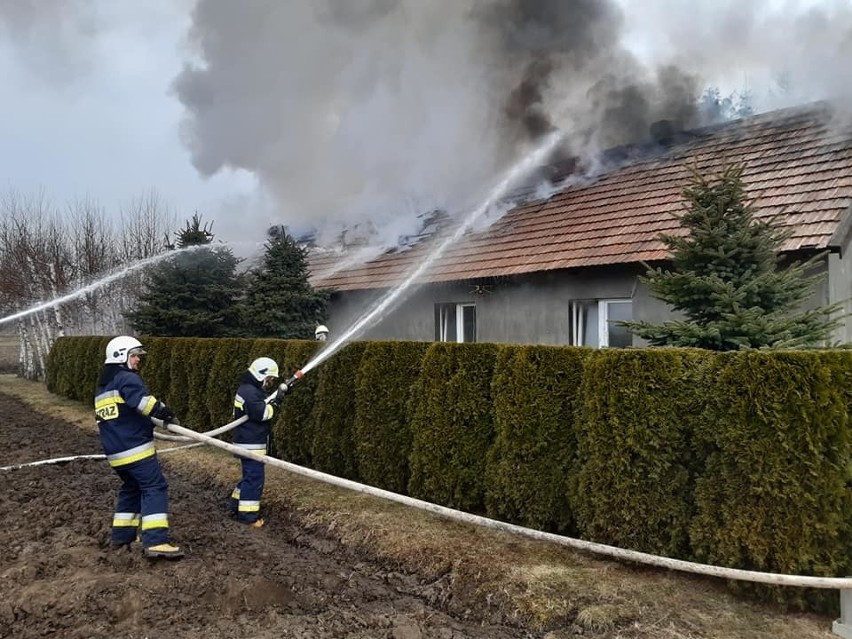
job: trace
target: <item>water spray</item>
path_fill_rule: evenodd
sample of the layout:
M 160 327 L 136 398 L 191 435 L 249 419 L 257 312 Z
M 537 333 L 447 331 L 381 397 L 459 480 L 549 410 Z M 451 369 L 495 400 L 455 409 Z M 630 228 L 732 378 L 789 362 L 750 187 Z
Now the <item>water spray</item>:
M 493 206 L 502 199 L 514 184 L 540 165 L 553 151 L 563 138 L 563 134 L 557 130 L 546 136 L 542 143 L 509 170 L 507 174 L 494 187 L 482 203 L 467 216 L 453 234 L 440 243 L 421 263 L 411 270 L 401 283 L 387 292 L 379 301 L 374 308 L 366 312 L 346 331 L 322 350 L 301 369 L 302 374 L 306 373 L 329 357 L 344 344 L 362 333 L 398 302 L 402 296 L 420 277 L 449 247 L 455 243 L 482 218 L 486 215 Z
M 304 366 L 280 384 L 276 390 L 265 399 L 267 403 L 280 402 L 286 393 L 303 378 L 305 374 L 327 359 L 344 344 L 363 332 L 383 313 L 388 312 L 401 297 L 430 266 L 453 244 L 457 241 L 483 217 L 496 202 L 503 198 L 513 184 L 541 164 L 563 138 L 562 134 L 557 131 L 547 136 L 541 144 L 512 168 L 492 190 L 484 201 L 466 217 L 453 234 L 438 245 L 399 285 L 387 292 L 375 307 L 363 315 L 341 336 L 326 346 Z M 61 298 L 0 319 L 0 324 L 19 318 L 80 296 L 138 269 L 171 256 L 176 252 L 169 252 L 146 259 Z M 200 443 L 210 443 L 223 444 L 213 437 L 227 431 L 246 421 L 248 416 L 243 417 L 206 433 L 200 433 L 172 424 L 163 424 L 160 420 L 154 419 L 155 424 L 166 427 L 174 435 L 159 435 L 158 438 L 173 441 L 188 441 L 193 439 Z M 202 249 L 208 245 L 186 247 L 180 250 Z M 71 459 L 96 458 L 100 456 L 79 456 Z M 33 464 L 50 463 L 54 460 L 45 460 Z M 12 467 L 2 467 L 0 470 L 7 470 Z
M 145 268 L 165 259 L 175 256 L 179 252 L 192 251 L 204 248 L 209 248 L 208 245 L 194 245 L 146 258 L 129 266 L 124 267 L 100 279 L 72 292 L 52 300 L 36 304 L 36 305 L 0 319 L 0 325 L 59 305 L 83 296 L 101 288 L 135 271 Z

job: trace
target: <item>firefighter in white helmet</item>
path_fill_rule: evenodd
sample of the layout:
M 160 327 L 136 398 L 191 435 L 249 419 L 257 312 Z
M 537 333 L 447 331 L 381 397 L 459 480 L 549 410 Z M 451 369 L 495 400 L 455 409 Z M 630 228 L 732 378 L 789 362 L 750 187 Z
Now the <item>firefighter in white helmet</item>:
M 326 341 L 328 336 L 329 330 L 325 325 L 318 325 L 315 330 L 315 339 L 318 341 Z
M 183 551 L 169 542 L 168 497 L 168 486 L 157 457 L 153 439 L 153 417 L 168 423 L 179 423 L 173 412 L 149 392 L 139 374 L 139 366 L 145 351 L 137 339 L 130 336 L 119 336 L 109 341 L 106 347 L 105 365 L 97 384 L 95 396 L 95 410 L 101 444 L 110 465 L 123 481 L 118 493 L 111 534 L 111 545 L 115 547 L 127 546 L 136 540 L 139 529 L 145 557 L 175 559 L 183 556 Z
M 287 390 L 286 386 L 275 387 L 279 374 L 278 364 L 270 357 L 261 357 L 254 360 L 243 375 L 234 400 L 234 419 L 245 416 L 249 418 L 234 430 L 233 444 L 241 448 L 262 455 L 267 453 L 271 422 Z M 265 479 L 265 463 L 241 457 L 242 476 L 240 481 L 231 493 L 229 507 L 232 513 L 241 522 L 256 528 L 262 528 L 265 522 L 260 516 L 260 507 Z

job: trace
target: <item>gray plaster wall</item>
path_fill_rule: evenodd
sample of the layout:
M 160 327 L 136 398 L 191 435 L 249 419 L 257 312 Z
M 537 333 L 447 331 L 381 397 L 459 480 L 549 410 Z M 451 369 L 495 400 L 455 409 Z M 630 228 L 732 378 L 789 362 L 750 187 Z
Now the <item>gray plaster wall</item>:
M 356 339 L 435 341 L 435 305 L 442 303 L 470 303 L 476 305 L 477 341 L 482 342 L 566 345 L 571 342 L 570 303 L 575 300 L 632 299 L 633 319 L 658 323 L 678 317 L 667 305 L 652 296 L 646 286 L 638 282 L 641 266 L 630 265 L 622 267 L 550 272 L 484 282 L 480 293 L 476 293 L 474 283 L 456 282 L 423 285 L 415 289 L 399 304 Z M 847 312 L 852 313 L 852 255 L 831 253 L 815 271 L 828 274 L 803 306 L 809 308 L 835 302 L 843 302 Z M 335 294 L 331 303 L 329 325 L 332 340 L 375 306 L 384 291 L 343 291 Z M 852 341 L 852 322 L 848 317 L 836 335 L 837 342 Z M 634 336 L 633 345 L 643 347 L 644 341 Z
M 394 310 L 363 334 L 360 339 L 379 340 L 398 339 L 402 340 L 433 341 L 435 337 L 435 305 L 442 303 L 471 303 L 476 305 L 477 341 L 484 342 L 565 345 L 570 343 L 570 304 L 572 300 L 629 299 L 637 293 L 637 268 L 584 271 L 563 271 L 495 281 L 482 284 L 482 292 L 476 294 L 474 284 L 459 282 L 422 285 Z M 375 303 L 379 296 L 373 291 L 348 291 L 335 294 L 330 307 L 329 327 L 333 337 L 350 326 Z M 657 302 L 646 295 L 641 298 L 641 308 L 658 315 L 662 313 Z
M 828 256 L 827 262 L 828 278 L 825 287 L 826 303 L 837 303 L 841 305 L 844 318 L 841 327 L 835 331 L 834 341 L 845 344 L 852 342 L 852 263 L 852 256 L 849 252 L 848 244 L 842 253 L 833 253 Z

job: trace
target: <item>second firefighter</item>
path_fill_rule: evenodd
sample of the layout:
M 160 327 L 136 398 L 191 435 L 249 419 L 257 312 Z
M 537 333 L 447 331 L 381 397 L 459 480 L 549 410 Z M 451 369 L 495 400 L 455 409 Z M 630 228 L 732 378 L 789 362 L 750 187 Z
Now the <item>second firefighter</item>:
M 271 422 L 284 396 L 287 387 L 275 388 L 279 373 L 278 364 L 272 359 L 264 356 L 254 360 L 242 377 L 234 399 L 234 419 L 247 416 L 247 420 L 235 429 L 233 439 L 234 445 L 249 451 L 262 455 L 267 453 L 269 442 Z M 239 521 L 256 528 L 264 526 L 264 519 L 260 517 L 260 508 L 265 479 L 265 464 L 255 460 L 241 457 L 242 474 L 241 479 L 232 492 L 229 505 L 231 511 Z

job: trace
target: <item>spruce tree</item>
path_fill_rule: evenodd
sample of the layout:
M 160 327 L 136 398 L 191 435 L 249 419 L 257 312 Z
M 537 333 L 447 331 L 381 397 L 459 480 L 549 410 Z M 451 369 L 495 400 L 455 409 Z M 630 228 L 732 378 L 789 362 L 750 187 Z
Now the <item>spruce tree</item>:
M 683 194 L 687 210 L 679 220 L 687 232 L 685 236 L 663 234 L 659 237 L 671 252 L 673 269 L 648 267 L 645 276 L 640 279 L 647 284 L 653 295 L 684 315 L 686 319 L 669 321 L 658 325 L 643 321 L 622 322 L 628 329 L 656 346 L 689 346 L 721 351 L 754 348 L 794 348 L 824 344 L 839 323 L 839 304 L 804 310 L 801 305 L 812 293 L 823 276 L 809 274 L 825 256 L 818 254 L 807 260 L 784 263 L 779 250 L 792 231 L 783 228 L 776 219 L 759 219 L 753 202 L 746 195 L 742 165 L 730 165 L 716 175 L 706 179 L 695 170 Z
M 175 244 L 166 243 L 169 248 L 185 249 L 151 269 L 146 286 L 140 295 L 136 309 L 128 314 L 129 323 L 141 334 L 156 336 L 174 336 L 215 337 L 234 335 L 238 329 L 239 316 L 237 305 L 242 290 L 241 281 L 236 271 L 240 259 L 234 256 L 230 249 L 221 245 L 211 246 L 214 237 L 208 225 L 202 226 L 201 217 L 196 213 L 183 229 L 175 234 Z
M 243 307 L 243 325 L 250 334 L 259 337 L 271 337 L 287 339 L 313 339 L 316 326 L 326 321 L 330 290 L 314 290 L 308 280 L 307 249 L 299 245 L 293 237 L 282 227 L 273 227 L 269 233 L 261 267 L 250 272 L 248 289 Z

